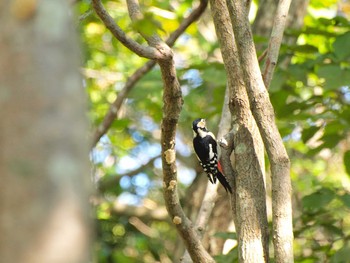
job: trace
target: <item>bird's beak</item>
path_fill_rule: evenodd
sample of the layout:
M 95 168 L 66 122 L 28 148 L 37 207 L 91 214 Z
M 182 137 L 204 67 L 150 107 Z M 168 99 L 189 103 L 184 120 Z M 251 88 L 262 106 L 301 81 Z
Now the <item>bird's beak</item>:
M 204 120 L 206 119 L 201 119 L 201 120 L 198 124 L 197 126 L 200 128 L 205 128 L 206 121 Z

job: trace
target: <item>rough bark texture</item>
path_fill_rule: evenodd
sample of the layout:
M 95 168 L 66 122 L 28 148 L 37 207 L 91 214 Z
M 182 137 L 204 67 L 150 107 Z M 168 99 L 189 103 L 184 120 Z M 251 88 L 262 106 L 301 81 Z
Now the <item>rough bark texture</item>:
M 231 22 L 225 0 L 211 0 L 211 5 L 212 13 L 216 30 L 220 44 L 228 79 L 228 83 L 230 90 L 230 103 L 233 119 L 233 139 L 235 143 L 235 168 L 237 177 L 235 181 L 236 187 L 234 191 L 235 195 L 232 199 L 233 211 L 235 211 L 235 216 L 236 230 L 238 235 L 239 257 L 240 262 L 264 262 L 268 261 L 268 229 L 265 198 L 266 198 L 263 175 L 263 145 L 253 117 L 250 111 L 249 103 L 238 58 L 238 53 L 235 45 Z
M 176 128 L 183 101 L 180 86 L 177 79 L 173 58 L 170 55 L 170 59 L 166 61 L 158 61 L 161 69 L 164 86 L 163 100 L 164 104 L 163 109 L 163 115 L 161 127 L 162 160 L 164 189 L 164 197 L 167 209 L 173 222 L 177 228 L 185 243 L 192 260 L 195 262 L 214 262 L 214 261 L 202 245 L 197 233 L 193 227 L 191 222 L 185 215 L 180 205 L 177 190 L 177 170 L 176 163 L 175 142 Z
M 79 64 L 77 44 L 69 17 L 69 9 L 66 1 L 1 1 L 0 18 L 0 104 L 1 108 L 0 151 L 0 171 L 2 179 L 0 186 L 0 216 L 0 248 L 1 262 L 34 263 L 40 262 L 67 263 L 89 262 L 90 230 L 88 196 L 89 177 L 87 132 L 88 127 L 85 115 L 85 97 L 78 71 Z
M 273 236 L 275 252 L 275 262 L 293 262 L 293 239 L 292 216 L 291 194 L 290 161 L 275 122 L 274 111 L 270 101 L 268 93 L 264 85 L 259 66 L 253 41 L 250 25 L 245 8 L 245 1 L 236 1 L 226 0 L 232 21 L 233 29 L 237 46 L 242 70 L 252 112 L 257 124 L 270 160 L 271 167 L 272 185 Z

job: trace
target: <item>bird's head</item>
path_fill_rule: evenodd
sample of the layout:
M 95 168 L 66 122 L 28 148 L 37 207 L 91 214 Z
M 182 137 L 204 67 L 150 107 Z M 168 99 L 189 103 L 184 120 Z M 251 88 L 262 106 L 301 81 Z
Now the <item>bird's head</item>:
M 199 132 L 199 130 L 203 131 L 207 131 L 206 124 L 206 123 L 205 119 L 199 118 L 195 120 L 194 120 L 192 124 L 193 131 L 196 136 Z

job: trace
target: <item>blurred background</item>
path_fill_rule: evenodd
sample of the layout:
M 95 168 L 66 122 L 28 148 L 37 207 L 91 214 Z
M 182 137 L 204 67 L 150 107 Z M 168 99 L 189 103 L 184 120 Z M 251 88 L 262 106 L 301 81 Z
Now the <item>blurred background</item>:
M 294 245 L 296 262 L 349 262 L 350 248 L 350 87 L 350 1 L 325 0 L 295 1 L 291 7 L 289 20 L 274 77 L 269 92 L 275 111 L 279 128 L 292 162 L 291 176 L 293 185 Z M 89 117 L 92 124 L 91 131 L 97 130 L 111 106 L 119 96 L 123 96 L 123 102 L 112 125 L 92 149 L 90 157 L 92 164 L 91 177 L 95 184 L 95 193 L 91 200 L 93 204 L 98 238 L 94 244 L 94 262 L 102 263 L 131 262 L 178 262 L 183 253 L 183 245 L 168 217 L 163 201 L 160 150 L 160 123 L 162 115 L 162 82 L 157 65 L 141 78 L 125 94 L 124 87 L 130 76 L 148 61 L 133 53 L 116 41 L 94 13 L 88 0 L 79 0 L 74 5 L 78 14 L 76 23 L 81 39 L 82 48 L 84 85 L 89 98 Z M 184 98 L 184 104 L 179 123 L 176 143 L 180 197 L 188 216 L 193 219 L 200 204 L 207 180 L 198 164 L 193 152 L 191 122 L 198 117 L 206 118 L 210 130 L 216 133 L 224 99 L 226 76 L 209 7 L 199 21 L 191 25 L 173 47 L 178 75 Z M 165 39 L 176 29 L 184 18 L 198 5 L 199 1 L 179 0 L 142 0 L 141 5 L 150 23 L 141 26 L 157 32 Z M 277 1 L 269 0 L 253 1 L 250 16 L 252 22 L 257 52 L 259 56 L 266 50 Z M 131 38 L 142 42 L 128 16 L 125 1 L 104 1 L 104 6 Z M 225 248 L 225 255 L 216 257 L 217 262 L 233 262 L 236 256 L 235 247 Z M 235 235 L 219 232 L 216 237 L 233 244 Z M 267 191 L 269 195 L 269 166 L 267 162 Z

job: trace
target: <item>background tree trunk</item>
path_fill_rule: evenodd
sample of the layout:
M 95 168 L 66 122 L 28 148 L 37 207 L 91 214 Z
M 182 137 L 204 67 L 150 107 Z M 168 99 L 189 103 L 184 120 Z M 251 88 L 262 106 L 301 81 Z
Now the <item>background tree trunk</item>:
M 1 109 L 0 152 L 0 171 L 2 178 L 0 189 L 1 196 L 0 247 L 1 262 L 35 263 L 42 262 L 60 263 L 89 262 L 90 229 L 88 196 L 89 182 L 87 128 L 85 113 L 85 98 L 78 72 L 79 65 L 77 43 L 69 17 L 69 10 L 66 1 L 55 0 L 47 1 L 26 1 L 2 1 L 0 15 L 0 81 L 1 85 L 0 102 Z

